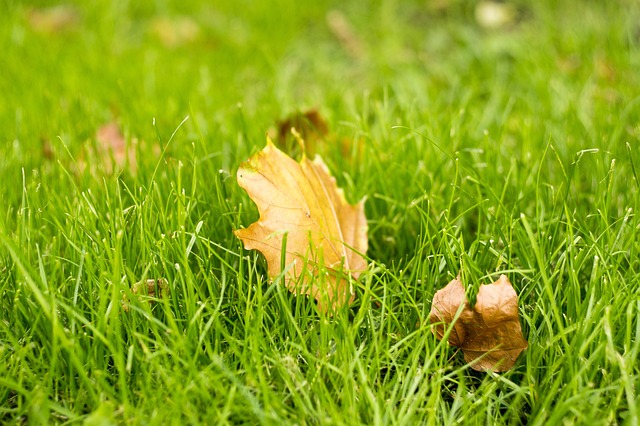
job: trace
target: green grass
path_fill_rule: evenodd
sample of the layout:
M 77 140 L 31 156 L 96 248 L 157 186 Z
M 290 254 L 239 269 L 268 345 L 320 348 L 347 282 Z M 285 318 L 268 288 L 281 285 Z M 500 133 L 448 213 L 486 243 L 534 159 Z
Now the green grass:
M 296 2 L 291 0 L 198 2 L 77 1 L 81 21 L 72 29 L 51 35 L 33 30 L 27 18 L 34 3 L 3 0 L 0 9 L 0 423 L 17 424 L 225 424 L 638 424 L 640 409 L 640 74 L 640 7 L 634 2 L 514 1 L 519 16 L 510 26 L 485 30 L 475 21 L 473 1 Z M 362 149 L 344 157 L 337 144 L 321 147 L 323 157 L 351 201 L 367 196 L 370 268 L 356 285 L 357 302 L 330 318 L 318 312 L 314 303 L 266 280 L 266 265 L 260 254 L 245 251 L 231 231 L 255 221 L 258 211 L 234 180 L 239 163 L 264 146 L 266 130 L 281 116 L 311 107 L 319 108 L 337 139 L 362 140 Z M 461 272 L 470 294 L 505 272 L 518 292 L 522 326 L 530 345 L 513 370 L 501 375 L 473 372 L 456 349 L 434 339 L 427 319 L 433 294 Z M 114 119 L 129 137 L 161 145 L 164 156 L 138 151 L 138 172 L 113 175 L 77 169 L 99 126 Z M 154 18 L 188 16 L 201 28 L 198 40 L 167 47 L 152 33 Z M 344 12 L 361 44 L 360 54 L 352 56 L 330 31 L 325 17 L 332 7 Z M 133 283 L 162 276 L 169 283 L 170 297 L 152 305 L 130 293 Z M 129 313 L 122 309 L 123 295 L 131 299 Z M 43 140 L 50 145 L 53 158 L 43 152 Z

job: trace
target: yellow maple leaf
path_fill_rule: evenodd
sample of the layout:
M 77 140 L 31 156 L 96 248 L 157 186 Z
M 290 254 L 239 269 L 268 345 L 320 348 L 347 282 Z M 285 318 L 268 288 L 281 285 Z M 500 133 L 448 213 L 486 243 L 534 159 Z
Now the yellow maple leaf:
M 240 165 L 237 174 L 238 185 L 245 189 L 258 208 L 261 217 L 247 228 L 234 231 L 248 250 L 257 249 L 266 257 L 269 276 L 275 278 L 285 270 L 285 284 L 290 291 L 311 295 L 318 300 L 319 309 L 326 312 L 353 301 L 354 295 L 348 280 L 349 275 L 355 279 L 366 269 L 367 263 L 364 257 L 368 243 L 366 218 L 364 212 L 364 199 L 352 206 L 346 201 L 343 190 L 338 188 L 335 180 L 319 156 L 311 162 L 305 155 L 299 163 L 277 149 L 269 139 L 265 148 Z M 283 242 L 287 243 L 283 260 Z

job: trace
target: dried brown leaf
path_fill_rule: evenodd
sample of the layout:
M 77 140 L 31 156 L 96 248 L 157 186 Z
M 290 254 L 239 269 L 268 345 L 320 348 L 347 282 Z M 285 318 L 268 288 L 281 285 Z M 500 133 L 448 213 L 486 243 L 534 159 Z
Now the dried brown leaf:
M 285 152 L 294 153 L 299 146 L 292 133 L 293 128 L 305 142 L 305 151 L 308 155 L 312 156 L 318 152 L 318 142 L 322 141 L 329 133 L 329 128 L 327 122 L 321 115 L 317 109 L 310 109 L 303 112 L 295 112 L 291 114 L 284 119 L 277 122 L 277 134 L 275 134 L 275 142 L 278 147 Z
M 173 18 L 161 17 L 155 18 L 151 23 L 151 31 L 165 47 L 173 48 L 189 44 L 197 41 L 200 37 L 201 32 L 199 24 L 189 17 L 183 16 Z
M 113 173 L 114 169 L 122 169 L 127 168 L 134 175 L 137 169 L 137 162 L 135 148 L 132 143 L 128 145 L 117 123 L 111 122 L 99 128 L 96 134 L 98 162 L 101 162 L 107 175 Z
M 366 218 L 364 214 L 364 200 L 354 205 L 349 204 L 325 165 L 319 157 L 312 161 L 305 157 L 298 163 L 278 149 L 269 140 L 266 147 L 240 166 L 237 175 L 239 185 L 245 189 L 258 208 L 260 219 L 247 228 L 234 231 L 243 242 L 245 248 L 259 250 L 266 258 L 270 277 L 274 278 L 282 273 L 281 260 L 283 241 L 286 233 L 286 252 L 284 262 L 286 268 L 285 283 L 290 291 L 310 295 L 318 300 L 319 309 L 328 312 L 353 300 L 354 296 L 347 278 L 348 274 L 355 279 L 368 267 L 365 258 L 368 243 Z
M 52 145 L 48 138 L 43 137 L 41 140 L 42 146 L 42 154 L 44 159 L 49 160 L 53 160 L 55 157 L 55 153 Z
M 364 144 L 362 140 L 354 140 L 347 138 L 339 138 L 330 132 L 329 125 L 317 109 L 313 108 L 302 112 L 295 112 L 276 122 L 277 130 L 273 130 L 269 133 L 274 139 L 277 147 L 290 155 L 294 155 L 298 153 L 300 148 L 292 129 L 294 129 L 304 141 L 304 149 L 307 155 L 312 156 L 326 153 L 329 147 L 337 145 L 339 146 L 340 153 L 344 159 L 350 160 L 355 156 L 361 154 Z
M 355 58 L 359 58 L 363 56 L 364 49 L 360 38 L 359 38 L 345 14 L 338 10 L 332 10 L 327 13 L 326 18 L 327 24 L 331 32 L 348 54 Z
M 464 354 L 465 361 L 470 364 L 473 369 L 481 371 L 488 370 L 499 372 L 508 370 L 513 367 L 519 355 L 528 345 L 522 334 L 518 313 L 517 295 L 506 275 L 501 275 L 499 279 L 492 284 L 480 286 L 475 306 L 471 308 L 467 300 L 462 282 L 457 278 L 435 294 L 430 314 L 430 321 L 435 324 L 432 330 L 438 339 L 442 339 L 447 329 L 454 320 L 459 309 L 462 305 L 462 310 L 449 335 L 448 343 L 460 347 Z
M 27 16 L 27 20 L 30 26 L 34 31 L 46 34 L 56 34 L 75 29 L 80 24 L 80 13 L 74 6 L 68 5 L 59 5 L 45 8 L 35 8 L 28 11 Z
M 133 137 L 127 141 L 122 133 L 118 124 L 114 121 L 101 126 L 96 132 L 95 139 L 95 144 L 87 144 L 79 154 L 76 162 L 71 166 L 71 170 L 77 175 L 81 175 L 87 171 L 95 177 L 100 178 L 106 175 L 113 175 L 125 171 L 132 175 L 137 174 L 138 162 L 138 154 L 146 161 L 156 161 L 160 158 L 161 152 L 160 146 L 156 143 L 149 143 L 143 140 Z

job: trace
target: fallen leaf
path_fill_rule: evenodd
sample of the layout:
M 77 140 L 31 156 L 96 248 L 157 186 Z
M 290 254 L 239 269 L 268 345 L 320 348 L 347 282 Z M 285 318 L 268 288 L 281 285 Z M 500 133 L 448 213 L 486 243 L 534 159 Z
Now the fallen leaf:
M 454 320 L 461 304 L 463 308 L 449 335 L 448 342 L 452 345 L 460 347 L 464 354 L 465 362 L 469 363 L 473 369 L 480 371 L 488 370 L 498 372 L 506 371 L 512 368 L 521 352 L 529 346 L 523 336 L 518 314 L 517 294 L 506 276 L 502 274 L 499 279 L 492 284 L 480 286 L 475 306 L 471 308 L 467 300 L 462 282 L 457 278 L 435 294 L 430 314 L 430 322 L 436 326 L 432 330 L 438 339 L 443 339 L 446 330 Z
M 46 34 L 56 34 L 75 29 L 80 24 L 80 14 L 74 6 L 68 5 L 60 5 L 52 7 L 32 9 L 27 12 L 27 20 L 30 26 L 34 31 Z
M 169 295 L 169 287 L 167 281 L 163 278 L 156 279 L 149 279 L 145 281 L 138 282 L 133 285 L 131 289 L 132 294 L 140 296 L 147 296 L 148 303 L 152 306 L 155 302 L 155 299 L 167 298 Z M 126 294 L 124 294 L 122 305 L 124 311 L 128 312 L 130 308 L 130 301 Z
M 277 130 L 271 129 L 269 134 L 275 141 L 277 147 L 290 155 L 296 155 L 299 151 L 299 146 L 293 133 L 292 128 L 305 141 L 304 146 L 305 153 L 310 156 L 327 152 L 327 148 L 336 144 L 339 146 L 340 152 L 343 158 L 351 160 L 354 155 L 354 146 L 356 154 L 361 154 L 363 147 L 363 140 L 354 141 L 348 138 L 343 138 L 339 139 L 334 135 L 330 133 L 329 126 L 327 122 L 316 108 L 312 108 L 302 112 L 295 112 L 276 122 Z
M 87 171 L 96 178 L 101 178 L 107 175 L 113 175 L 125 171 L 132 175 L 137 174 L 138 162 L 138 155 L 147 162 L 157 162 L 162 154 L 160 146 L 156 143 L 149 143 L 142 139 L 132 137 L 127 141 L 116 122 L 110 122 L 97 129 L 95 137 L 95 143 L 89 143 L 85 145 L 78 155 L 77 160 L 70 167 L 74 174 L 81 175 Z
M 329 134 L 329 128 L 327 122 L 321 115 L 317 109 L 310 109 L 303 112 L 295 112 L 291 114 L 284 119 L 277 122 L 277 133 L 274 135 L 277 146 L 285 152 L 295 153 L 298 145 L 292 133 L 293 128 L 305 142 L 305 152 L 309 155 L 314 155 L 317 151 L 317 146 L 319 141 L 324 139 Z
M 326 18 L 327 24 L 331 32 L 340 44 L 349 55 L 355 58 L 363 56 L 363 51 L 362 43 L 345 14 L 337 10 L 332 10 L 327 13 Z
M 192 19 L 185 16 L 172 18 L 162 17 L 155 18 L 151 23 L 151 31 L 165 47 L 173 48 L 192 43 L 198 40 L 200 36 L 200 26 Z
M 617 79 L 617 74 L 615 66 L 613 62 L 602 56 L 595 57 L 595 73 L 598 78 L 609 82 L 613 82 Z
M 270 278 L 274 278 L 283 272 L 281 265 L 282 246 L 286 234 L 285 275 L 285 284 L 290 291 L 309 295 L 315 298 L 321 311 L 328 312 L 355 299 L 347 278 L 350 274 L 355 280 L 366 268 L 368 264 L 363 256 L 366 252 L 368 243 L 366 218 L 364 212 L 364 199 L 355 205 L 350 205 L 322 160 L 318 156 L 311 162 L 306 156 L 298 163 L 277 148 L 269 139 L 266 147 L 240 166 L 237 173 L 238 183 L 256 204 L 260 215 L 259 220 L 245 229 L 236 230 L 235 234 L 242 240 L 247 250 L 257 249 L 266 257 Z
M 444 14 L 448 12 L 452 7 L 454 2 L 451 0 L 430 0 L 432 1 L 426 2 L 425 6 L 428 12 L 432 14 Z
M 41 140 L 42 144 L 42 150 L 43 158 L 47 160 L 53 160 L 55 157 L 55 153 L 53 147 L 50 142 L 48 138 L 43 137 Z
M 98 160 L 102 163 L 107 174 L 113 173 L 114 169 L 123 169 L 126 167 L 134 175 L 137 169 L 137 162 L 135 148 L 132 144 L 127 145 L 126 141 L 117 123 L 111 122 L 100 127 L 96 134 Z

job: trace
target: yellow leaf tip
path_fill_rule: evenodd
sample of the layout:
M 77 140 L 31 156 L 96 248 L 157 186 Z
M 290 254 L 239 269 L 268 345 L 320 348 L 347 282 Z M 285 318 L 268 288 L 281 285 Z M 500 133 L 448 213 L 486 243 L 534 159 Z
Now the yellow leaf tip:
M 275 147 L 275 145 L 272 140 L 270 136 L 267 133 L 266 138 L 266 146 L 271 146 Z

